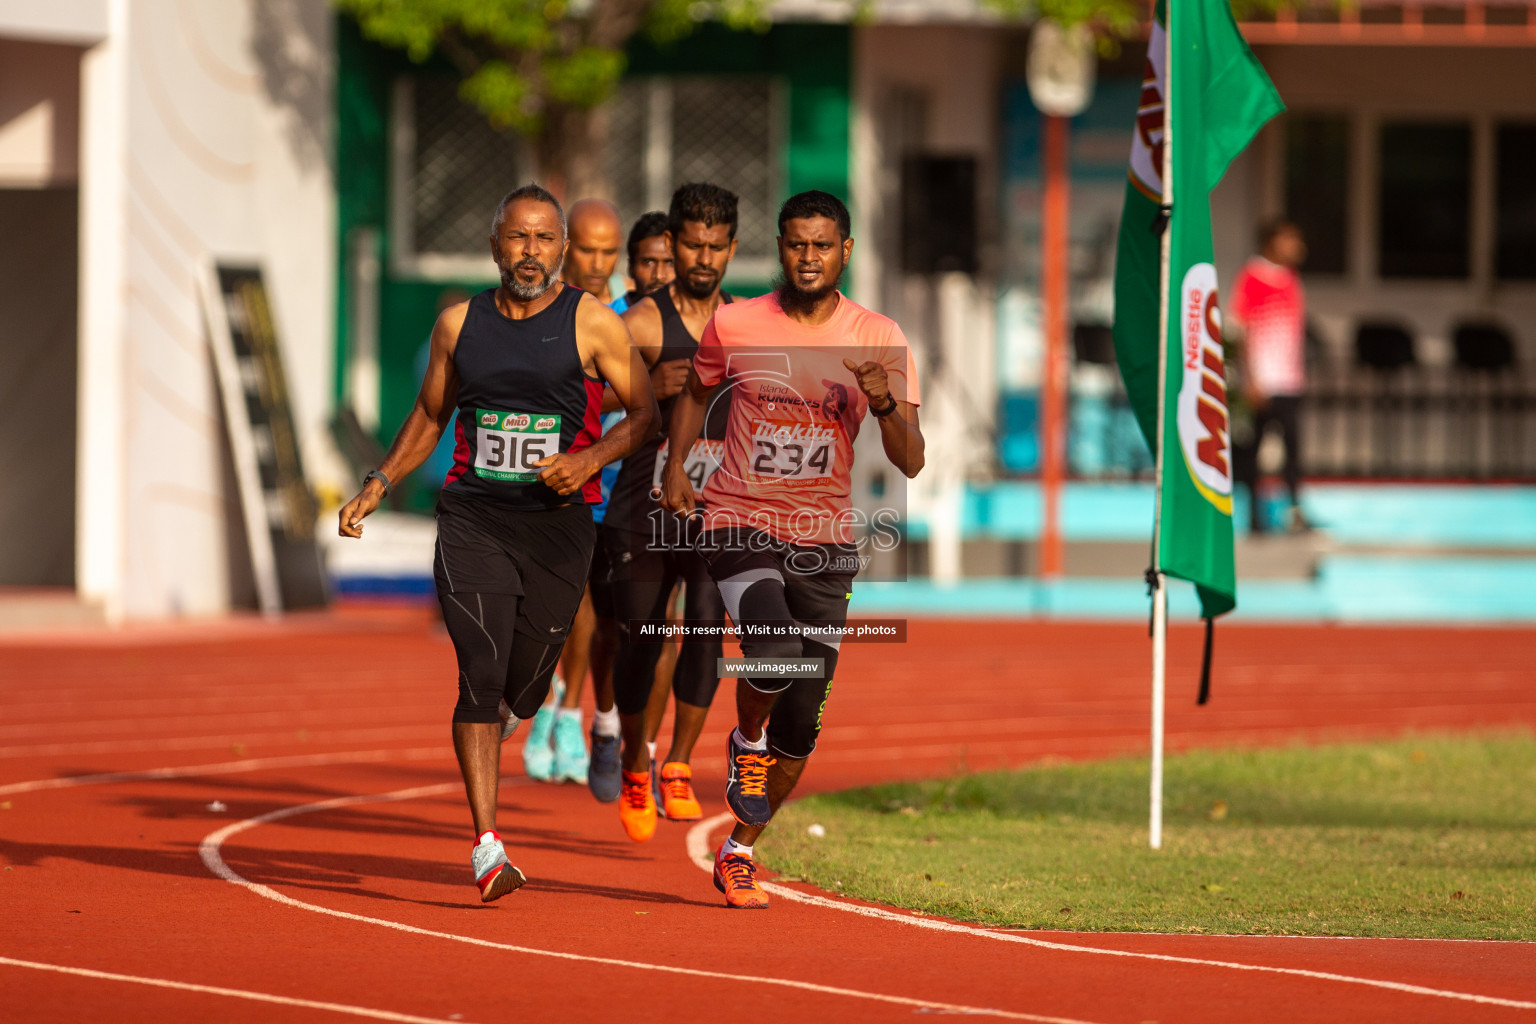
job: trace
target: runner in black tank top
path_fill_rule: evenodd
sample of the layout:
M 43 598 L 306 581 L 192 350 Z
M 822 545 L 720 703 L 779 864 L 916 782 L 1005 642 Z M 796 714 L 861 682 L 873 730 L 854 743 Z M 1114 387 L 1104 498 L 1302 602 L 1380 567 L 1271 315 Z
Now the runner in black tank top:
M 658 400 L 663 433 L 643 443 L 622 465 L 611 492 L 605 522 L 609 528 L 626 530 L 642 539 L 656 537 L 664 530 L 670 534 L 672 517 L 663 511 L 657 499 L 659 484 L 658 471 L 664 460 L 665 427 L 676 399 L 675 395 Z M 700 342 L 689 331 L 671 295 L 672 288 L 663 288 L 648 296 L 661 316 L 662 340 L 655 363 L 691 362 Z M 690 464 L 703 480 L 719 461 L 710 459 L 710 443 L 723 441 L 729 410 L 729 401 L 714 406 Z M 720 303 L 734 302 L 732 295 L 720 292 Z
M 614 665 L 614 691 L 624 739 L 620 815 L 627 834 L 636 841 L 648 840 L 654 831 L 658 804 L 669 819 L 696 820 L 702 813 L 691 784 L 690 757 L 717 687 L 724 607 L 705 563 L 682 535 L 680 520 L 661 509 L 652 493 L 659 494 L 660 440 L 646 444 L 625 460 L 611 496 L 603 531 L 609 552 L 619 643 Z M 719 288 L 736 245 L 737 197 L 716 185 L 684 185 L 674 195 L 667 219 L 677 278 L 627 311 L 624 318 L 646 363 L 652 367 L 652 383 L 665 416 L 684 381 L 705 325 L 723 300 Z M 683 617 L 691 632 L 683 639 L 671 680 L 675 703 L 671 750 L 657 772 L 646 741 L 654 736 L 660 721 L 645 721 L 653 686 L 667 685 L 656 670 L 665 642 L 656 629 L 665 623 L 670 595 L 679 580 L 685 585 Z M 727 411 L 723 405 L 715 434 L 708 434 L 691 450 L 691 469 L 703 479 L 718 464 Z M 664 699 L 651 708 L 664 710 Z
M 511 192 L 496 209 L 490 241 L 503 284 L 444 311 L 433 330 L 430 362 L 418 397 L 383 463 L 339 514 L 341 535 L 360 538 L 363 518 L 375 510 L 393 482 L 402 480 L 425 460 L 457 408 L 455 461 L 439 502 L 434 579 L 458 662 L 458 699 L 451 728 L 476 830 L 471 867 L 483 901 L 491 901 L 522 885 L 524 875 L 509 863 L 495 825 L 501 743 L 543 703 L 562 643 L 584 588 L 595 532 L 588 503 L 598 499 L 596 476 L 602 465 L 629 453 L 656 428 L 657 412 L 644 366 L 619 318 L 594 298 L 555 281 L 567 242 L 564 215 L 553 195 L 532 184 Z M 598 415 L 604 382 L 611 386 L 629 415 L 605 436 L 599 436 Z
M 497 310 L 497 289 L 484 290 L 469 301 L 452 361 L 459 383 L 455 459 L 442 492 L 446 499 L 472 498 L 504 509 L 549 509 L 575 503 L 594 504 L 601 499 L 596 476 L 570 495 L 560 495 L 539 477 L 538 461 L 559 452 L 576 453 L 591 446 L 601 434 L 600 415 L 604 381 L 584 372 L 576 342 L 576 312 L 584 292 L 563 285 L 550 305 L 531 316 L 514 320 Z

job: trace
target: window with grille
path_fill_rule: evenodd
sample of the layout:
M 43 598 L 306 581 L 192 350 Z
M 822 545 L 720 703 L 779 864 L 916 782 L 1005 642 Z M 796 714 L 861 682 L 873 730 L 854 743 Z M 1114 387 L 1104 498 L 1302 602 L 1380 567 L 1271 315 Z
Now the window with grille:
M 729 189 L 739 196 L 738 252 L 728 274 L 733 280 L 767 280 L 773 273 L 780 182 L 779 105 L 777 84 L 769 77 L 719 76 L 631 79 L 622 84 L 610 107 L 609 142 L 606 167 L 615 202 L 627 227 L 648 210 L 667 210 L 674 187 L 686 182 L 707 181 Z
M 1288 118 L 1285 135 L 1285 213 L 1300 228 L 1307 243 L 1308 256 L 1304 270 L 1310 273 L 1344 273 L 1347 261 L 1349 122 L 1345 116 L 1295 114 Z
M 394 94 L 393 129 L 391 252 L 396 271 L 431 277 L 496 277 L 488 249 L 491 213 L 502 196 L 533 176 L 533 163 L 527 143 L 513 133 L 494 130 L 479 111 L 458 99 L 456 79 L 445 76 L 419 76 L 398 80 Z
M 636 78 L 623 82 L 609 106 L 605 170 L 626 229 L 647 210 L 666 209 L 675 186 L 690 181 L 709 181 L 735 191 L 739 198 L 738 253 L 728 275 L 734 280 L 766 280 L 772 275 L 780 181 L 779 104 L 776 82 L 764 76 Z M 397 82 L 394 103 L 391 248 L 396 272 L 439 278 L 496 276 L 486 250 L 490 211 L 504 193 L 535 174 L 529 146 L 513 133 L 493 130 L 478 111 L 458 100 L 454 78 L 417 75 Z
M 1470 272 L 1472 167 L 1472 129 L 1469 123 L 1387 122 L 1380 131 L 1378 259 L 1379 275 L 1384 278 L 1466 278 Z
M 1495 216 L 1496 228 L 1495 272 L 1501 280 L 1536 280 L 1536 177 L 1531 173 L 1536 164 L 1536 122 L 1498 124 L 1495 137 L 1496 155 Z

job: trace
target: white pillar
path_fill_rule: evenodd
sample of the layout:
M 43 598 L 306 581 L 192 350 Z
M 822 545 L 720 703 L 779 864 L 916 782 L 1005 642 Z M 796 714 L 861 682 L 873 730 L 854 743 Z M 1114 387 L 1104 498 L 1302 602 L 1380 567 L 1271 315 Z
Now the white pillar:
M 108 37 L 85 52 L 81 65 L 81 142 L 79 188 L 80 231 L 76 489 L 76 588 L 82 599 L 101 604 L 109 622 L 122 621 L 125 574 L 127 423 L 125 396 L 127 190 L 128 0 L 108 0 Z

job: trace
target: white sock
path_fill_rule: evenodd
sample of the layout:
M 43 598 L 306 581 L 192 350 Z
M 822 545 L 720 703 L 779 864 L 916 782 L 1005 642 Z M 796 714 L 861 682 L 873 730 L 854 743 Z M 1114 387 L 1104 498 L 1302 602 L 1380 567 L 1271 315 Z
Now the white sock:
M 612 738 L 620 737 L 620 721 L 616 706 L 607 711 L 595 710 L 592 722 L 592 731 L 597 735 Z
M 751 858 L 753 853 L 753 847 L 749 845 L 742 845 L 728 837 L 725 842 L 723 848 L 723 855 L 742 855 Z
M 583 712 L 579 706 L 573 708 L 561 707 L 556 710 L 556 722 L 565 719 L 574 719 L 578 726 L 581 724 Z
M 656 756 L 657 743 L 653 741 L 648 741 L 647 744 L 649 755 L 649 760 L 654 761 Z
M 761 735 L 757 741 L 750 741 L 745 738 L 738 727 L 733 733 L 736 742 L 740 745 L 756 751 L 767 751 L 766 731 Z
M 481 833 L 477 838 L 477 845 L 482 845 L 499 840 L 499 834 L 493 830 L 488 830 Z

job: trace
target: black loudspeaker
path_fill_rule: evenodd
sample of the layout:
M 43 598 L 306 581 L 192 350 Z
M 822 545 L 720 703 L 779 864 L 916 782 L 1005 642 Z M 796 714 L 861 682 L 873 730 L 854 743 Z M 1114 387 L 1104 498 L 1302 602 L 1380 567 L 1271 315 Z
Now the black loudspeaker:
M 952 272 L 976 273 L 978 269 L 977 204 L 977 160 L 971 157 L 910 156 L 903 159 L 901 178 L 901 266 L 906 273 L 929 274 Z

